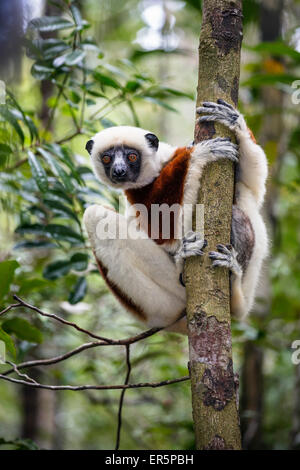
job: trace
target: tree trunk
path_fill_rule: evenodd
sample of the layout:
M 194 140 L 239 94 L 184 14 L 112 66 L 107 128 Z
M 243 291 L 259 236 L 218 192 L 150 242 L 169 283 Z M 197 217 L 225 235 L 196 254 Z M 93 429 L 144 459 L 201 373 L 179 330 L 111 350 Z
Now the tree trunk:
M 209 244 L 203 259 L 191 258 L 186 261 L 185 278 L 187 294 L 187 314 L 188 322 L 193 415 L 197 449 L 241 449 L 236 383 L 233 372 L 231 330 L 229 272 L 223 268 L 213 269 L 207 254 L 209 250 L 215 250 L 218 243 L 230 244 L 232 206 L 234 194 L 234 169 L 232 163 L 226 160 L 207 165 L 202 177 L 199 204 L 204 204 L 204 235 Z M 203 100 L 215 101 L 219 97 L 237 106 L 240 66 L 240 52 L 242 37 L 242 23 L 241 0 L 203 0 L 203 17 L 200 37 L 199 54 L 199 72 L 197 102 L 198 107 Z M 229 135 L 228 131 L 222 126 L 211 122 L 195 126 L 195 142 L 212 137 Z

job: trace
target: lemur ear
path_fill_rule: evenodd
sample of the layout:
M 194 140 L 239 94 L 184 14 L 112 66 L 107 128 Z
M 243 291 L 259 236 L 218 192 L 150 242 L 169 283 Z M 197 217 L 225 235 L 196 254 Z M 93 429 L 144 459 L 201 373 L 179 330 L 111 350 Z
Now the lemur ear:
M 94 142 L 91 138 L 91 140 L 89 140 L 86 144 L 85 148 L 91 156 L 92 149 L 94 144 Z
M 149 133 L 145 135 L 145 137 L 149 145 L 156 150 L 158 149 L 159 144 L 159 140 L 156 135 L 152 134 L 153 133 Z

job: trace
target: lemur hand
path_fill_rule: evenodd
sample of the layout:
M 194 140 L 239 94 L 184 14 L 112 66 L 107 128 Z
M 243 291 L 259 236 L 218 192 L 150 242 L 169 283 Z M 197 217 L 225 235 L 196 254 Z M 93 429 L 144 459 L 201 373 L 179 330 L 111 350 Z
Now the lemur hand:
M 217 103 L 213 102 L 203 102 L 201 107 L 196 108 L 197 114 L 204 114 L 199 118 L 198 122 L 207 122 L 211 121 L 218 122 L 224 125 L 234 132 L 235 132 L 238 136 L 239 132 L 247 130 L 247 125 L 242 115 L 233 106 L 221 99 L 217 99 Z
M 201 141 L 198 145 L 199 145 L 203 148 L 204 146 L 207 147 L 212 156 L 216 159 L 223 158 L 227 158 L 235 162 L 238 162 L 238 157 L 239 153 L 238 150 L 238 146 L 230 141 L 230 138 L 225 138 L 217 137 L 217 138 L 205 140 Z
M 180 246 L 175 255 L 175 260 L 178 261 L 181 259 L 185 259 L 191 256 L 200 256 L 204 255 L 203 249 L 207 246 L 207 241 L 202 239 L 199 232 L 190 231 L 182 238 Z

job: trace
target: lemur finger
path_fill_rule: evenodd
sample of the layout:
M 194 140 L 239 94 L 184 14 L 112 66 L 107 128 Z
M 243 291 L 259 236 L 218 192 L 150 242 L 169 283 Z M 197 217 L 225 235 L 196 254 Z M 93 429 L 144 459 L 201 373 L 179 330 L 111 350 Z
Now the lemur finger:
M 212 266 L 215 267 L 223 267 L 230 268 L 230 262 L 227 260 L 215 260 L 214 262 L 213 260 Z
M 223 254 L 219 252 L 212 251 L 210 252 L 209 253 L 209 258 L 212 259 L 216 259 L 223 260 L 228 259 L 228 255 L 227 254 Z
M 217 102 L 213 102 L 209 101 L 202 102 L 202 106 L 206 108 L 227 108 L 226 111 L 228 111 L 228 109 L 231 109 L 227 103 L 225 105 L 225 101 L 224 103 L 220 103 L 218 99 Z
M 202 239 L 202 234 L 201 236 L 200 232 L 188 231 L 182 240 L 183 245 L 187 245 L 185 244 L 192 242 L 199 241 L 201 240 L 203 245 L 201 246 L 206 246 L 207 242 L 207 241 Z
M 227 116 L 238 115 L 237 111 L 221 104 L 210 102 L 204 102 L 201 106 L 196 109 L 197 114 L 210 114 L 210 113 L 214 114 L 218 114 L 222 116 Z
M 235 111 L 237 110 L 233 107 L 233 106 L 222 99 L 218 98 L 220 99 L 217 99 L 217 103 L 227 107 L 232 110 Z
M 227 117 L 226 117 L 222 114 L 215 113 L 210 115 L 205 115 L 201 116 L 198 118 L 198 122 L 216 122 L 220 123 L 229 128 L 232 130 L 234 130 L 234 124 L 229 116 Z
M 191 250 L 187 249 L 189 250 L 185 250 L 181 255 L 181 257 L 185 259 L 189 257 L 196 256 L 203 256 L 204 254 L 204 253 L 201 249 Z
M 223 254 L 230 255 L 231 257 L 233 249 L 234 248 L 230 245 L 227 245 L 219 244 L 217 246 L 218 252 L 225 253 Z
M 216 139 L 212 139 L 208 145 L 210 146 L 210 150 L 213 155 L 219 158 L 227 158 L 235 162 L 238 162 L 238 145 L 234 144 L 227 140 L 223 141 L 219 141 Z

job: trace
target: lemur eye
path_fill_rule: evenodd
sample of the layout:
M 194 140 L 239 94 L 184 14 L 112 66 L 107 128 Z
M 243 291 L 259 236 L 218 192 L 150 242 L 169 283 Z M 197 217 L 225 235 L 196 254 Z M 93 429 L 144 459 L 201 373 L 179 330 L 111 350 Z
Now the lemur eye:
M 128 155 L 128 160 L 129 158 L 130 162 L 136 162 L 137 160 L 137 155 L 133 153 L 132 153 Z
M 108 155 L 103 155 L 102 158 L 102 162 L 106 164 L 110 163 L 111 159 L 112 158 Z

